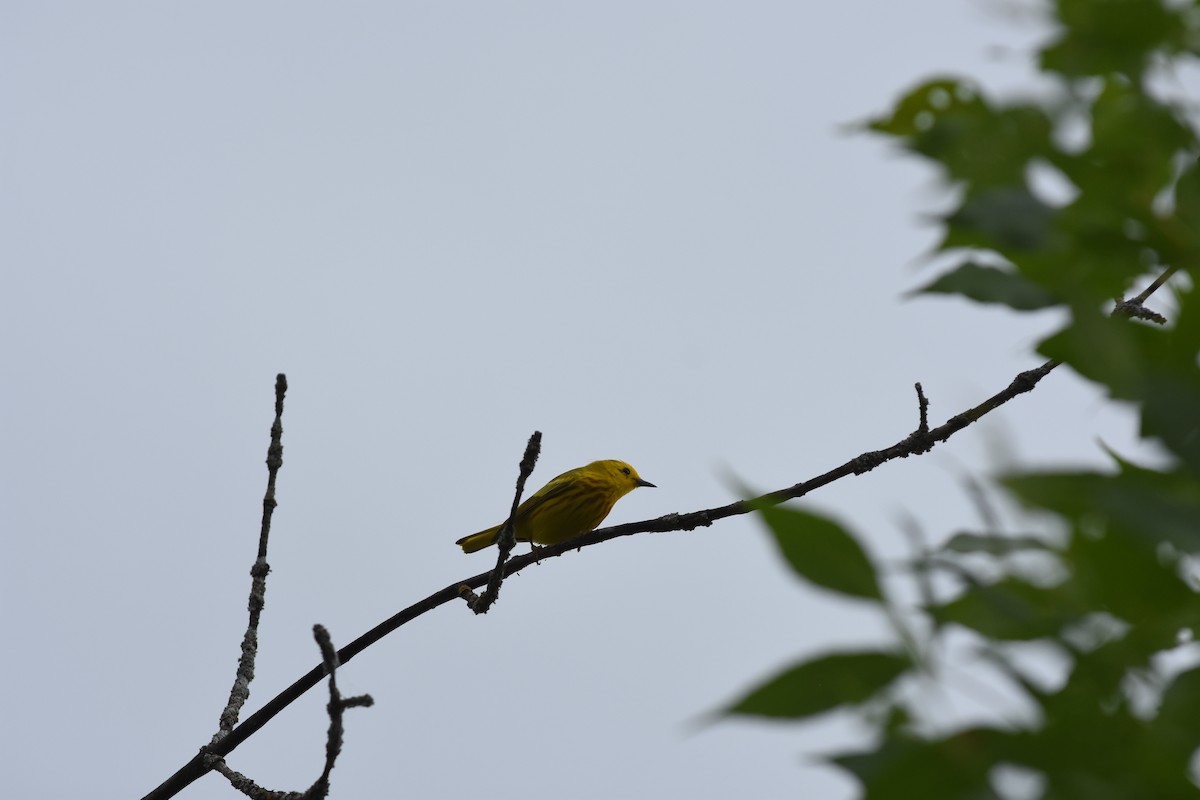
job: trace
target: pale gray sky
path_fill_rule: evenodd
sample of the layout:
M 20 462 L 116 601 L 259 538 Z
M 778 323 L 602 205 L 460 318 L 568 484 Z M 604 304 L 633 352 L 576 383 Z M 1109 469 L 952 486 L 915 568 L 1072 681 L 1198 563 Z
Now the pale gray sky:
M 731 474 L 761 488 L 781 488 L 902 438 L 917 424 L 912 382 L 923 381 L 936 423 L 991 394 L 1038 360 L 1028 349 L 1056 320 L 981 310 L 956 301 L 901 301 L 935 232 L 919 218 L 939 202 L 931 177 L 875 139 L 842 131 L 930 73 L 968 73 L 999 89 L 1022 85 L 1036 25 L 1012 26 L 990 4 L 955 1 L 823 3 L 107 3 L 14 1 L 0 7 L 0 233 L 3 412 L 0 470 L 6 706 L 0 753 L 12 797 L 139 797 L 170 774 L 210 737 L 233 675 L 257 533 L 275 373 L 291 380 L 254 709 L 318 661 L 309 628 L 320 621 L 341 646 L 401 607 L 489 565 L 489 555 L 464 556 L 452 542 L 503 517 L 525 440 L 537 428 L 546 438 L 531 486 L 595 458 L 627 459 L 658 486 L 622 500 L 611 523 L 727 503 Z M 344 692 L 373 694 L 376 707 L 350 712 L 332 797 L 377 798 L 852 797 L 852 783 L 804 757 L 866 744 L 846 718 L 801 727 L 730 722 L 695 731 L 689 723 L 799 656 L 887 638 L 879 618 L 791 580 L 754 522 L 738 518 L 699 532 L 635 537 L 548 562 L 509 581 L 494 612 L 478 619 L 459 604 L 431 613 L 355 659 L 340 675 Z M 937 539 L 976 521 L 957 476 L 1008 457 L 1025 464 L 1100 462 L 1098 439 L 1128 448 L 1134 425 L 1062 369 L 1031 394 L 935 452 L 817 492 L 808 502 L 852 522 L 884 561 L 906 554 L 898 520 L 912 514 Z M 303 789 L 319 773 L 325 727 L 322 686 L 233 753 L 230 764 L 275 789 Z M 947 717 L 989 710 L 987 694 L 942 696 Z M 208 775 L 182 797 L 233 798 L 222 778 Z

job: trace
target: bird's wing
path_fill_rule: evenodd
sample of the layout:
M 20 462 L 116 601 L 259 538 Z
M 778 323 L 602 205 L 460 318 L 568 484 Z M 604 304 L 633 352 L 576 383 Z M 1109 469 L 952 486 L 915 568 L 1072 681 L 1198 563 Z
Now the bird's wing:
M 518 524 L 523 523 L 539 508 L 547 502 L 571 492 L 574 474 L 570 472 L 559 476 L 553 479 L 534 494 L 521 503 L 517 510 L 516 520 Z

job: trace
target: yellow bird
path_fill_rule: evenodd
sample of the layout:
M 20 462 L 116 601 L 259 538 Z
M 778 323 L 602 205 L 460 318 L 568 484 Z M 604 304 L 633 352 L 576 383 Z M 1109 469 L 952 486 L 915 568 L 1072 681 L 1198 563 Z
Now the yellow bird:
M 655 487 L 653 483 L 643 480 L 630 464 L 616 460 L 600 460 L 566 472 L 554 478 L 518 506 L 514 521 L 515 539 L 543 545 L 556 544 L 579 536 L 596 528 L 605 518 L 619 499 L 637 487 Z M 495 543 L 502 526 L 498 525 L 456 541 L 466 554 L 477 551 Z

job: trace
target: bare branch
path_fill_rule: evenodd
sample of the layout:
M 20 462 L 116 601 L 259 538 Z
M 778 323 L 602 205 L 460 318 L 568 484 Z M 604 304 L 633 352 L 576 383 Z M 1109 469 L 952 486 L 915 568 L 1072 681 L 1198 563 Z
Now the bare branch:
M 271 570 L 266 559 L 272 514 L 276 506 L 275 489 L 277 474 L 283 463 L 282 428 L 281 420 L 287 387 L 287 377 L 282 372 L 276 376 L 275 393 L 275 413 L 266 463 L 268 467 L 268 482 L 263 501 L 263 512 L 256 560 L 251 569 L 252 583 L 249 599 L 249 622 L 243 638 L 240 656 L 234 682 L 227 705 L 220 715 L 218 729 L 211 742 L 216 743 L 230 732 L 237 723 L 241 710 L 250 694 L 249 685 L 253 679 L 258 642 L 257 633 L 262 611 L 265 605 L 266 578 Z
M 929 430 L 928 423 L 928 414 L 929 402 L 923 392 L 923 387 L 919 381 L 913 385 L 917 394 L 919 407 L 919 426 L 916 432 L 922 435 L 927 435 Z
M 830 471 L 804 482 L 751 499 L 686 514 L 671 513 L 655 519 L 598 529 L 573 540 L 537 548 L 535 552 L 514 557 L 504 562 L 499 571 L 501 577 L 508 577 L 533 563 L 616 538 L 641 533 L 691 530 L 712 525 L 716 520 L 747 513 L 764 505 L 775 505 L 801 496 L 841 478 L 866 472 L 888 461 L 925 452 L 1017 396 L 1033 389 L 1057 364 L 1049 361 L 1038 368 L 1021 373 L 1002 391 L 935 428 L 923 433 L 919 430 L 886 449 L 864 453 Z M 424 613 L 463 596 L 470 602 L 479 602 L 471 590 L 485 587 L 498 571 L 494 569 L 454 583 L 399 612 L 350 643 L 336 654 L 343 664 L 385 636 Z M 239 725 L 220 741 L 205 749 L 208 753 L 225 756 L 261 728 L 288 705 L 318 683 L 325 673 L 322 664 L 302 676 Z M 173 796 L 210 769 L 202 751 L 143 799 L 160 800 Z
M 1149 297 L 1153 293 L 1167 282 L 1180 268 L 1177 264 L 1167 268 L 1150 284 L 1140 293 L 1134 298 L 1128 302 L 1139 305 L 1145 302 Z
M 1164 316 L 1144 307 L 1144 302 L 1154 292 L 1163 285 L 1179 270 L 1179 266 L 1173 266 L 1166 269 L 1145 289 L 1132 299 L 1119 301 L 1113 311 L 1113 316 L 1122 316 L 1141 319 L 1153 322 L 1160 325 L 1165 325 L 1167 321 Z
M 515 546 L 515 519 L 527 479 L 533 471 L 539 454 L 542 435 L 540 431 L 535 431 L 530 438 L 519 466 L 519 473 L 510 513 L 500 530 L 497 537 L 498 555 L 496 564 L 483 596 L 478 596 L 468 587 L 463 587 L 465 591 L 461 595 L 475 614 L 485 614 L 498 598 L 500 587 L 505 575 L 503 568 Z

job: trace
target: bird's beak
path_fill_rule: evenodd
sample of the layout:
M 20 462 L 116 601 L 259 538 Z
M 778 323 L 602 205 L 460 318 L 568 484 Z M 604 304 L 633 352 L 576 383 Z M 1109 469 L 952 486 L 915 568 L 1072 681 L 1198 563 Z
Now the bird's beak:
M 649 482 L 639 478 L 636 482 L 636 486 L 642 487 L 657 488 L 655 484 Z

